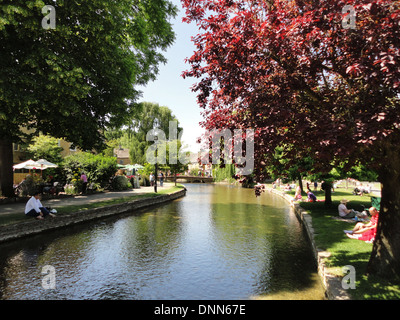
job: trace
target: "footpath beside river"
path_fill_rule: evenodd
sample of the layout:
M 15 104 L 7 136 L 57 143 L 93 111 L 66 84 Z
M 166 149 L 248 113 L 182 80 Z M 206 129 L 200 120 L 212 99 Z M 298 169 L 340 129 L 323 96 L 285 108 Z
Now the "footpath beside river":
M 22 216 L 22 220 L 17 222 L 0 225 L 0 243 L 3 242 L 37 234 L 47 231 L 65 227 L 72 225 L 128 212 L 170 201 L 185 196 L 187 190 L 183 186 L 175 187 L 171 184 L 164 184 L 164 188 L 158 187 L 159 194 L 154 194 L 154 187 L 143 187 L 129 191 L 111 192 L 65 198 L 45 200 L 41 202 L 44 206 L 53 208 L 61 212 L 57 213 L 55 218 L 48 218 L 44 220 L 39 220 L 23 216 L 25 203 L 18 203 L 4 204 L 0 205 L 0 215 L 15 216 Z M 97 203 L 102 205 L 98 207 L 93 207 Z M 107 205 L 107 201 L 114 204 Z M 79 208 L 75 210 L 72 209 Z

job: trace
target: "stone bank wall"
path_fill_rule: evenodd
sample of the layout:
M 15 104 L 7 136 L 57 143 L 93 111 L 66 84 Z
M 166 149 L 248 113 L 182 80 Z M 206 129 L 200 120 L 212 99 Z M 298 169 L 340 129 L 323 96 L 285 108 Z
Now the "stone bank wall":
M 342 288 L 341 278 L 337 277 L 333 275 L 328 272 L 324 262 L 324 259 L 330 256 L 330 253 L 319 248 L 317 246 L 314 239 L 315 234 L 314 229 L 312 225 L 312 217 L 301 207 L 299 203 L 292 203 L 293 196 L 287 194 L 281 191 L 274 189 L 270 188 L 266 188 L 266 192 L 270 192 L 284 198 L 286 200 L 287 200 L 294 209 L 294 211 L 298 219 L 302 224 L 306 232 L 311 244 L 312 249 L 318 268 L 318 273 L 321 278 L 323 284 L 326 292 L 327 299 L 332 300 L 350 300 L 350 297 L 345 289 Z

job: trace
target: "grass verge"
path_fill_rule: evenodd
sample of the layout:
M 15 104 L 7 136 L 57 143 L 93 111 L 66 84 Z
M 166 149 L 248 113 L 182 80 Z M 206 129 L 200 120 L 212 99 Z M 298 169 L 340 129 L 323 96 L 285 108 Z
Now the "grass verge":
M 343 198 L 349 200 L 347 207 L 358 211 L 363 211 L 363 206 L 368 209 L 371 205 L 371 198 L 365 195 L 361 197 L 353 195 L 351 189 L 340 188 L 335 190 L 332 194 L 332 206 L 326 207 L 324 202 L 301 202 L 301 207 L 311 215 L 313 227 L 315 231 L 315 241 L 318 248 L 329 252 L 330 256 L 326 258 L 324 262 L 330 273 L 339 276 L 344 276 L 343 266 L 354 266 L 356 273 L 356 289 L 347 289 L 353 300 L 381 300 L 400 299 L 400 283 L 393 283 L 371 276 L 365 275 L 373 244 L 358 240 L 348 238 L 345 234 L 343 230 L 350 230 L 354 227 L 355 222 L 351 223 L 333 219 L 333 217 L 338 217 L 338 205 Z M 313 191 L 318 200 L 324 200 L 325 196 L 323 191 Z M 294 191 L 286 193 L 294 195 Z
M 103 207 L 118 204 L 125 202 L 146 198 L 151 198 L 160 195 L 167 194 L 175 192 L 182 190 L 184 186 L 180 184 L 176 184 L 178 185 L 163 189 L 159 188 L 157 193 L 153 192 L 142 194 L 136 194 L 129 196 L 107 200 L 100 201 L 92 203 L 73 205 L 61 206 L 56 208 L 58 214 L 66 214 L 83 211 L 100 207 Z M 17 223 L 27 221 L 27 219 L 31 219 L 33 218 L 26 217 L 23 212 L 18 213 L 12 213 L 4 214 L 0 215 L 0 226 L 3 226 Z

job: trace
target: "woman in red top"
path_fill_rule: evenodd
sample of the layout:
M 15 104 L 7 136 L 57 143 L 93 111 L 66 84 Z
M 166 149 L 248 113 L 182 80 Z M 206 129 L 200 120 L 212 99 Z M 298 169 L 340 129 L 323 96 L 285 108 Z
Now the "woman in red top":
M 351 232 L 347 233 L 346 233 L 349 238 L 370 242 L 374 240 L 376 235 L 378 219 L 379 217 L 379 212 L 375 207 L 371 207 L 369 210 L 371 217 L 370 222 L 366 224 L 358 223 Z

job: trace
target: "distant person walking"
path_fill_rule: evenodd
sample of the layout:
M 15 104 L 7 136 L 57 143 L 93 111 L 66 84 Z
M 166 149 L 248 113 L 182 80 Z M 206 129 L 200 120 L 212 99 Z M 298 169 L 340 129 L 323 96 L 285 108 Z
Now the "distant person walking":
M 83 181 L 82 186 L 82 194 L 85 194 L 87 190 L 87 187 L 88 181 L 87 177 L 83 171 L 80 178 Z
M 160 172 L 159 176 L 160 182 L 160 186 L 163 187 L 164 177 L 164 176 L 163 172 Z

